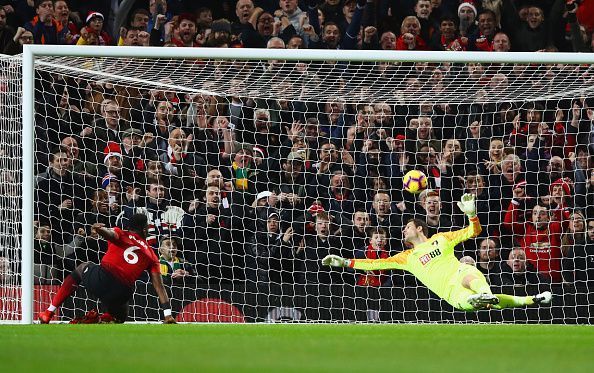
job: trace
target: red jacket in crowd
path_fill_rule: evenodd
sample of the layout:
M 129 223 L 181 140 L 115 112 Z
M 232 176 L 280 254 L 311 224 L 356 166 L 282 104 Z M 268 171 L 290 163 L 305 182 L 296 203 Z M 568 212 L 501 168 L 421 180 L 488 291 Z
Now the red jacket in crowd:
M 519 210 L 517 205 L 511 202 L 505 215 L 503 227 L 514 234 L 514 237 L 521 247 L 525 252 L 527 260 L 535 266 L 538 272 L 544 275 L 550 276 L 552 282 L 559 282 L 562 280 L 561 273 L 561 247 L 562 223 L 558 221 L 550 221 L 544 229 L 537 229 L 532 222 L 518 222 L 518 216 Z

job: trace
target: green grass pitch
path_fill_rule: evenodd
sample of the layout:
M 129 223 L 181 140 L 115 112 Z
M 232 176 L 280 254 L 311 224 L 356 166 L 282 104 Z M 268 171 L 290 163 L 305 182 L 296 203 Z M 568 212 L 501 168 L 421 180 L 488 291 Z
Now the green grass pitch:
M 141 371 L 182 372 L 303 372 L 307 371 L 376 372 L 557 372 L 594 372 L 594 328 L 585 326 L 523 325 L 416 325 L 314 324 L 308 325 L 200 324 L 174 325 L 146 324 L 106 325 L 57 325 L 0 325 L 0 369 L 4 372 L 136 372 Z

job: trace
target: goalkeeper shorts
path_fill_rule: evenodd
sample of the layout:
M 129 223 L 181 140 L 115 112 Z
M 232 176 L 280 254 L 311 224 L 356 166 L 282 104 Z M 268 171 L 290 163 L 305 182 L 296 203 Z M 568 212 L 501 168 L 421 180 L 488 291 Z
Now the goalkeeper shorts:
M 475 311 L 476 309 L 468 303 L 468 297 L 476 293 L 475 292 L 463 286 L 463 279 L 468 275 L 473 275 L 478 278 L 484 278 L 484 275 L 475 267 L 469 264 L 461 263 L 451 282 L 452 286 L 449 297 L 445 300 L 451 305 L 457 309 L 465 311 Z

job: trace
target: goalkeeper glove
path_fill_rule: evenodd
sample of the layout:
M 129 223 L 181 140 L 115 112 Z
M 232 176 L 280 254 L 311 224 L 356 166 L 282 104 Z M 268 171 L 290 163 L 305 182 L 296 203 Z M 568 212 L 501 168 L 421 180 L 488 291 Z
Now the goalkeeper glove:
M 345 259 L 337 255 L 326 255 L 322 260 L 322 264 L 327 266 L 340 267 L 345 267 L 349 265 L 351 260 Z
M 457 203 L 457 204 L 461 211 L 465 213 L 469 218 L 472 218 L 476 216 L 475 198 L 473 194 L 471 194 L 467 193 L 462 196 L 461 201 Z

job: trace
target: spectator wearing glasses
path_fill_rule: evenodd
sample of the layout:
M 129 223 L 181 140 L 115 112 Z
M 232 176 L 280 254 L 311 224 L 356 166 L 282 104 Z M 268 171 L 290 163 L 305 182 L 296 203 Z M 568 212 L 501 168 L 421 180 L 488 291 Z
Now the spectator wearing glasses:
M 121 118 L 121 106 L 114 100 L 105 100 L 101 106 L 101 111 L 102 117 L 96 122 L 94 131 L 95 139 L 100 141 L 100 143 L 96 145 L 101 149 L 103 144 L 107 145 L 107 142 L 112 141 L 120 144 L 122 141 L 122 136 L 123 132 L 128 126 L 125 125 Z
M 113 40 L 111 36 L 103 29 L 104 23 L 104 18 L 103 14 L 98 12 L 92 11 L 87 15 L 84 29 L 87 28 L 88 32 L 97 35 L 98 39 L 99 45 L 111 45 Z M 78 43 L 78 39 L 82 36 L 82 28 L 81 31 L 81 35 L 76 35 L 72 40 L 73 43 Z
M 265 48 L 268 41 L 273 35 L 274 27 L 273 29 L 274 19 L 273 15 L 258 7 L 254 9 L 249 18 L 249 22 L 242 23 L 241 38 L 243 46 L 247 48 Z
M 9 55 L 15 55 L 23 53 L 23 44 L 33 44 L 34 38 L 32 32 L 22 27 L 19 27 L 16 32 L 12 38 L 3 48 L 3 53 Z

